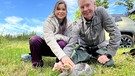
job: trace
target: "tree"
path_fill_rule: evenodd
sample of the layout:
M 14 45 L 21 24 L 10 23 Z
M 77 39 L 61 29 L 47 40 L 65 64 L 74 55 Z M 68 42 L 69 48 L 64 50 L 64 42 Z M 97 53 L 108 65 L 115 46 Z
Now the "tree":
M 102 0 L 104 1 L 100 0 L 96 0 L 96 6 L 98 7 L 99 6 L 103 6 L 104 8 L 108 8 L 109 7 L 108 4 L 109 6 L 109 1 L 107 0 Z
M 134 8 L 130 10 L 129 9 L 128 17 L 135 21 L 135 8 Z
M 133 8 L 134 4 L 134 2 L 135 0 L 118 0 L 120 1 L 116 1 L 115 5 L 121 5 L 125 6 L 127 10 L 131 10 Z
M 99 7 L 97 6 L 102 6 L 106 8 L 109 8 L 108 4 L 109 6 L 109 1 L 107 0 L 96 0 L 96 6 Z M 79 18 L 81 14 L 80 10 L 78 10 L 80 9 L 76 10 L 75 15 L 75 19 L 74 17 L 75 20 Z
M 135 14 L 131 14 L 130 16 L 129 14 L 129 18 L 130 18 L 135 21 Z
M 127 11 L 127 12 L 132 9 L 133 9 L 134 4 L 135 0 L 118 0 L 120 1 L 116 1 L 115 5 L 122 5 L 126 7 Z M 135 13 L 131 14 L 128 16 L 128 17 L 134 20 L 135 20 Z
M 75 14 L 75 18 L 74 19 L 76 20 L 80 17 L 81 13 L 79 9 L 77 10 L 76 10 Z

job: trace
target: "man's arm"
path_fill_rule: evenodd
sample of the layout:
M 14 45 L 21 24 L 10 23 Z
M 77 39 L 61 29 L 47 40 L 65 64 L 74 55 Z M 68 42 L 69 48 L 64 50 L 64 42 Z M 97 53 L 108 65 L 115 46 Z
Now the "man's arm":
M 121 40 L 121 35 L 120 31 L 112 18 L 111 15 L 110 16 L 104 8 L 99 9 L 101 10 L 102 17 L 103 21 L 103 25 L 104 29 L 108 32 L 110 37 L 109 42 L 109 44 L 107 46 L 107 54 L 111 54 L 109 55 L 114 56 L 120 44 Z
M 78 42 L 79 36 L 79 32 L 80 30 L 79 25 L 76 21 L 75 23 L 74 21 L 72 31 L 70 36 L 69 43 L 63 48 L 65 49 L 63 49 L 67 56 L 68 55 L 70 57 L 72 53 L 75 48 L 75 44 Z

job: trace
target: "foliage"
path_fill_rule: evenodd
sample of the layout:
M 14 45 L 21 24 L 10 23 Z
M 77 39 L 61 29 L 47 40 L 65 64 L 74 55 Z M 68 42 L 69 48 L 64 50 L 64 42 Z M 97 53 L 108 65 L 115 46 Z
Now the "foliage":
M 4 36 L 0 36 L 0 43 L 2 43 L 3 37 Z
M 130 16 L 129 14 L 129 18 L 130 18 L 135 21 L 135 14 L 131 14 Z
M 0 44 L 0 76 L 58 76 L 59 73 L 58 72 L 54 72 L 53 73 L 52 68 L 55 62 L 55 57 L 43 57 L 43 60 L 45 64 L 43 67 L 44 68 L 38 68 L 35 70 L 32 69 L 31 65 L 31 61 L 22 61 L 21 59 L 21 55 L 24 54 L 29 53 L 29 45 L 28 41 L 19 41 L 21 40 L 7 41 L 7 40 L 3 42 L 5 43 Z M 115 63 L 115 67 L 105 67 L 99 64 L 100 63 L 89 62 L 89 64 L 95 68 L 95 73 L 91 76 L 134 76 L 135 72 L 135 62 L 134 64 L 135 60 L 134 57 L 132 57 L 128 55 L 123 55 L 122 52 L 126 52 L 130 50 L 132 48 L 120 48 L 117 53 L 115 57 L 114 56 Z M 130 71 L 129 69 L 130 67 Z
M 34 32 L 29 33 L 31 34 L 23 33 L 19 35 L 15 36 L 8 34 L 4 36 L 2 36 L 4 39 L 9 40 L 27 40 L 32 36 L 36 35 L 36 33 Z
M 79 9 L 77 10 L 76 10 L 75 14 L 75 18 L 74 19 L 76 20 L 80 17 L 81 13 Z
M 104 8 L 108 8 L 109 7 L 108 4 L 109 6 L 109 1 L 107 0 L 96 0 L 96 6 L 98 7 L 99 6 L 103 6 Z
M 115 5 L 122 5 L 128 8 L 127 9 L 127 10 L 131 10 L 133 8 L 134 4 L 134 2 L 135 0 L 120 0 L 116 1 Z
M 97 6 L 102 6 L 106 8 L 110 7 L 107 5 L 109 5 L 109 1 L 107 0 L 96 0 L 96 6 L 99 7 Z M 79 9 L 77 10 L 76 10 L 75 14 L 75 18 L 74 19 L 76 20 L 80 17 L 81 13 Z
M 122 5 L 126 7 L 127 11 L 128 13 L 128 11 L 133 9 L 134 4 L 135 0 L 119 0 L 117 1 L 116 1 L 115 5 Z M 129 16 L 128 17 L 135 21 L 135 14 L 129 14 Z

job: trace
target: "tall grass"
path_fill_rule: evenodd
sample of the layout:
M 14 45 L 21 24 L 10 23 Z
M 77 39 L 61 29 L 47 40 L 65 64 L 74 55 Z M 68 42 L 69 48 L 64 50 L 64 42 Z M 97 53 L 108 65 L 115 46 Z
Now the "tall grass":
M 52 72 L 52 68 L 55 62 L 55 58 L 53 57 L 43 57 L 43 60 L 45 64 L 43 67 L 44 68 L 38 68 L 35 70 L 33 70 L 31 66 L 31 62 L 29 61 L 22 61 L 21 59 L 21 55 L 29 53 L 29 46 L 28 39 L 26 40 L 2 40 L 2 42 L 0 44 L 0 76 L 58 76 L 59 73 L 57 72 Z M 124 55 L 121 53 L 124 52 L 128 51 L 132 48 L 120 48 L 117 53 L 115 57 L 114 56 L 115 63 L 115 67 L 105 67 L 97 63 L 98 64 L 93 63 L 89 64 L 95 68 L 95 74 L 94 72 L 93 76 L 135 76 L 135 58 L 130 56 Z
M 18 35 L 13 35 L 7 34 L 3 36 L 1 34 L 0 38 L 0 40 L 2 36 L 4 39 L 11 40 L 26 40 L 30 38 L 31 36 L 38 35 L 34 32 L 32 32 L 28 34 L 27 33 L 23 33 Z
M 5 41 L 1 44 L 0 45 L 0 76 L 37 76 L 41 75 L 42 76 L 42 73 L 45 76 L 53 76 L 51 75 L 55 76 L 51 70 L 55 60 L 55 58 L 45 57 L 43 57 L 44 63 L 45 61 L 45 65 L 42 69 L 40 68 L 36 70 L 36 71 L 32 69 L 31 64 L 31 62 L 29 61 L 22 61 L 21 59 L 21 55 L 24 54 L 29 53 L 29 48 L 28 44 L 29 45 L 28 41 L 17 41 L 13 40 L 11 41 Z

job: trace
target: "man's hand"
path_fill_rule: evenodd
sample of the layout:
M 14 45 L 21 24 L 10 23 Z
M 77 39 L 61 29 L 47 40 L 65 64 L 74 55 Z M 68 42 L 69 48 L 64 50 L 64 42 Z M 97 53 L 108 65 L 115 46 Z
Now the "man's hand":
M 100 57 L 99 55 L 98 61 L 103 64 L 104 64 L 110 60 L 106 55 L 101 55 Z
M 72 67 L 76 66 L 75 65 L 72 61 L 68 56 L 66 56 L 62 58 L 61 61 L 64 65 L 70 65 Z

